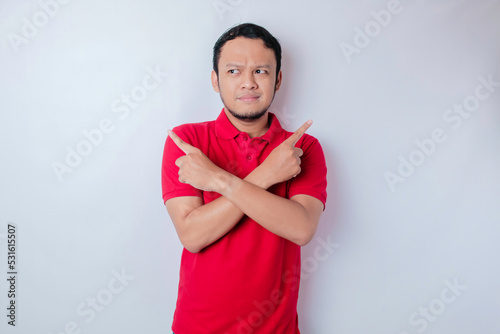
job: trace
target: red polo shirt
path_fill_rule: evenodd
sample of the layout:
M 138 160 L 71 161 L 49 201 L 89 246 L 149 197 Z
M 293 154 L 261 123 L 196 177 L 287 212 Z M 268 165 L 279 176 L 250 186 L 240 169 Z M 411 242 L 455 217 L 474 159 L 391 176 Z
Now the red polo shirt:
M 195 254 L 184 249 L 182 253 L 178 296 L 172 329 L 176 334 L 298 334 L 297 302 L 300 277 L 300 246 L 270 232 L 245 215 L 233 229 L 217 241 Z M 269 112 L 270 128 L 263 136 L 252 138 L 235 128 L 222 110 L 216 121 L 182 125 L 172 129 L 181 139 L 204 152 L 213 163 L 239 177 L 243 178 L 264 161 L 271 151 L 292 134 L 282 128 L 276 116 Z M 267 190 L 286 199 L 301 193 L 312 196 L 326 204 L 326 166 L 323 152 L 318 140 L 305 133 L 296 145 L 304 151 L 301 161 L 301 173 L 289 181 L 273 186 Z M 200 196 L 206 204 L 219 197 L 219 193 L 202 191 L 178 181 L 178 168 L 174 161 L 184 153 L 167 137 L 163 158 L 162 176 L 163 200 L 183 196 Z

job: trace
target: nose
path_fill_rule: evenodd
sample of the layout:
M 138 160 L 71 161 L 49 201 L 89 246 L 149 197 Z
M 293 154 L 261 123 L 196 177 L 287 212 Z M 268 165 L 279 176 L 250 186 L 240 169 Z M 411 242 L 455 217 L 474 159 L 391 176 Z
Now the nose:
M 246 71 L 246 72 L 242 77 L 242 88 L 251 89 L 256 89 L 258 86 L 254 76 L 254 73 L 250 71 Z

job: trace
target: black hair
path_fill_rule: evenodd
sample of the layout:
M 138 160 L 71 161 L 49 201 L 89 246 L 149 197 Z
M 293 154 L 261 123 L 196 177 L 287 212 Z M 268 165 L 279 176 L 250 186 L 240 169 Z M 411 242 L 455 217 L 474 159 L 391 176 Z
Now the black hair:
M 221 50 L 225 43 L 238 37 L 243 37 L 253 39 L 261 39 L 267 48 L 272 49 L 274 52 L 277 64 L 276 71 L 277 76 L 281 67 L 281 47 L 277 39 L 264 28 L 258 25 L 250 23 L 244 23 L 229 29 L 223 34 L 219 38 L 215 44 L 213 50 L 213 68 L 218 76 L 218 63 L 220 58 Z

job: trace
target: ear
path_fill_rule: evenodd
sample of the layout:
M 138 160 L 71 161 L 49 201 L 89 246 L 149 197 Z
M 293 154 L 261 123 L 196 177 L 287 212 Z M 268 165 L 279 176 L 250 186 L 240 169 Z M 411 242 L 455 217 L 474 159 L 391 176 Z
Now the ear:
M 220 92 L 219 88 L 218 77 L 216 72 L 214 71 L 212 71 L 211 76 L 212 86 L 215 92 Z
M 278 91 L 281 85 L 282 79 L 282 72 L 281 69 L 277 76 L 276 81 L 275 92 Z

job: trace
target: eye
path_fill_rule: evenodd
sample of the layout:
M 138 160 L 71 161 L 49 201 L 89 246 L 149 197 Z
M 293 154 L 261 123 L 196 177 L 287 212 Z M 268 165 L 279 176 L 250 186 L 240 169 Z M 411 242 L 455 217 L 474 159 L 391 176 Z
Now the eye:
M 228 71 L 229 73 L 234 74 L 239 73 L 239 70 L 237 69 L 232 69 Z
M 256 70 L 256 73 L 259 74 L 266 74 L 267 72 L 268 71 L 261 69 Z

